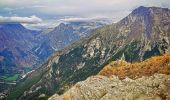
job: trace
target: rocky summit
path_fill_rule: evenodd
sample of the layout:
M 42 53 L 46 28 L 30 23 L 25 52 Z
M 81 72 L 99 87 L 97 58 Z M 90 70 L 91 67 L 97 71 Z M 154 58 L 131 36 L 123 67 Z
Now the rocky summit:
M 62 94 L 77 82 L 84 80 L 89 76 L 97 74 L 103 67 L 111 62 L 119 59 L 123 59 L 128 62 L 132 62 L 142 61 L 151 57 L 155 55 L 161 55 L 169 51 L 170 43 L 169 45 L 170 19 L 170 10 L 166 8 L 152 7 L 144 7 L 142 6 L 132 11 L 129 15 L 118 22 L 114 24 L 105 26 L 92 31 L 91 35 L 61 50 L 56 52 L 53 56 L 38 69 L 33 72 L 25 79 L 19 84 L 17 88 L 15 88 L 7 98 L 10 100 L 11 98 L 22 99 L 32 99 L 41 95 L 44 94 L 47 96 L 49 96 L 55 93 Z M 19 92 L 17 91 L 22 88 Z

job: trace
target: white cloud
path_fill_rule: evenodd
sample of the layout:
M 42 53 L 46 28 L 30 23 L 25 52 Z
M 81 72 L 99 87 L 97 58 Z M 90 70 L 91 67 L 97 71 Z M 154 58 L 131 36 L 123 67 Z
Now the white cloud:
M 37 15 L 42 17 L 47 16 L 47 18 L 51 16 L 67 16 L 86 17 L 94 17 L 99 16 L 104 17 L 117 19 L 115 20 L 118 21 L 122 18 L 129 14 L 132 10 L 140 6 L 150 6 L 165 7 L 170 8 L 170 0 L 0 0 L 0 8 L 4 8 L 5 11 L 3 12 L 6 12 L 23 16 L 28 16 L 36 14 Z M 2 10 L 4 9 L 0 9 L 0 11 Z
M 129 14 L 131 11 L 140 6 L 144 6 L 151 7 L 151 6 L 162 7 L 170 8 L 170 0 L 0 0 L 0 22 L 18 22 L 26 24 L 28 26 L 36 27 L 37 26 L 45 27 L 50 26 L 54 26 L 58 23 L 62 22 L 63 21 L 67 22 L 72 21 L 84 21 L 94 19 L 99 17 L 100 18 L 109 18 L 113 20 L 113 22 L 116 22 L 120 20 Z M 31 17 L 1 17 L 3 16 L 29 16 Z M 30 15 L 35 15 L 39 16 L 44 19 L 43 22 L 39 23 L 43 20 L 35 16 Z M 37 23 L 39 24 L 32 24 L 33 23 Z M 65 17 L 65 16 L 69 16 L 70 17 Z M 48 20 L 53 20 L 51 21 Z
M 24 17 L 14 17 L 16 16 L 12 17 L 6 17 L 0 16 L 0 23 L 19 23 L 32 24 L 36 24 L 42 22 L 42 19 L 36 16 Z
M 69 16 L 62 19 L 59 19 L 59 21 L 64 22 L 78 22 L 76 21 L 80 22 L 78 21 L 84 21 L 97 20 L 97 19 L 106 18 L 104 16 L 102 17 L 100 16 L 96 17 L 98 16 L 94 17 L 71 17 Z

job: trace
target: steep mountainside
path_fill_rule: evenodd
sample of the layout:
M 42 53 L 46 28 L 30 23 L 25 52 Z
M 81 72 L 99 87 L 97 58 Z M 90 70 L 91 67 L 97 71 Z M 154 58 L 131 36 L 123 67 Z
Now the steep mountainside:
M 8 99 L 12 98 L 28 99 L 35 98 L 35 97 L 43 94 L 47 95 L 51 95 L 57 91 L 59 94 L 64 92 L 70 86 L 81 80 L 85 80 L 88 76 L 96 74 L 102 69 L 104 65 L 105 65 L 111 61 L 122 58 L 129 62 L 141 61 L 150 57 L 154 55 L 159 55 L 165 53 L 169 48 L 170 20 L 170 10 L 165 8 L 149 7 L 139 7 L 130 14 L 125 18 L 115 24 L 103 27 L 92 32 L 92 35 L 75 43 L 68 47 L 62 50 L 57 52 L 40 68 L 36 70 L 17 87 L 8 97 Z M 27 85 L 32 79 L 37 79 L 29 85 Z M 20 91 L 20 94 L 17 90 L 22 87 L 26 87 Z
M 89 100 L 93 99 L 98 100 L 118 100 L 122 99 L 133 100 L 145 99 L 150 100 L 169 100 L 170 98 L 170 90 L 169 92 L 170 87 L 169 83 L 170 83 L 170 53 L 169 53 L 162 56 L 153 57 L 149 59 L 139 63 L 128 63 L 122 60 L 120 60 L 112 62 L 106 66 L 100 71 L 99 75 L 95 76 L 92 76 L 85 80 L 86 81 L 79 82 L 75 85 L 69 90 L 67 92 L 60 96 L 56 94 L 49 98 L 49 100 Z
M 0 62 L 0 68 L 1 74 L 4 73 L 11 73 L 12 70 L 15 69 L 16 66 L 25 67 L 29 67 L 35 64 L 38 59 L 39 61 L 39 58 L 35 56 L 32 52 L 30 52 L 32 48 L 36 45 L 37 45 L 37 41 L 34 39 L 34 35 L 38 34 L 38 32 L 31 31 L 27 29 L 25 29 L 21 24 L 17 24 L 3 23 L 1 24 L 0 25 L 0 43 L 1 41 L 0 50 L 0 57 L 2 58 Z M 16 71 L 17 72 L 18 68 Z
M 0 23 L 0 99 L 5 95 L 11 87 L 14 87 L 18 80 L 24 76 L 25 76 L 26 73 L 35 67 L 38 67 L 38 65 L 45 61 L 54 51 L 49 45 L 47 41 L 46 43 L 44 40 L 44 37 L 38 37 L 39 34 L 41 34 L 37 31 L 28 30 L 20 24 L 18 23 Z
M 52 54 L 53 49 L 44 45 L 49 45 L 42 42 L 45 42 L 43 37 L 38 37 L 39 34 L 41 34 L 37 31 L 28 30 L 20 24 L 18 23 L 1 23 L 0 26 L 0 48 L 0 56 L 2 59 L 0 60 L 1 74 L 4 72 L 5 73 L 11 73 L 13 69 L 13 68 L 18 70 L 17 67 L 19 68 L 26 67 L 28 68 L 31 67 L 36 64 L 43 61 L 51 54 Z M 38 52 L 40 54 L 37 54 L 37 50 Z M 50 53 L 48 54 L 46 56 L 46 53 Z

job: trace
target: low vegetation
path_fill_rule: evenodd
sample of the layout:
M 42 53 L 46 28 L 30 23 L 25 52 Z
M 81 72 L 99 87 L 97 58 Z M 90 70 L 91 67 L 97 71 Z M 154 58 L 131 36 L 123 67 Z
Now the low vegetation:
M 104 67 L 105 68 L 98 73 L 101 75 L 108 76 L 108 77 L 112 75 L 116 75 L 120 77 L 118 78 L 122 78 L 129 77 L 134 79 L 140 77 L 145 76 L 149 76 L 154 74 L 155 73 L 169 74 L 170 72 L 170 53 L 168 53 L 162 56 L 153 57 L 142 62 L 140 62 L 132 63 L 132 64 L 125 61 L 119 60 L 118 61 L 114 61 Z
M 0 80 L 6 81 L 10 82 L 8 81 L 15 81 L 19 78 L 19 74 L 16 74 L 12 75 L 5 75 L 0 77 Z

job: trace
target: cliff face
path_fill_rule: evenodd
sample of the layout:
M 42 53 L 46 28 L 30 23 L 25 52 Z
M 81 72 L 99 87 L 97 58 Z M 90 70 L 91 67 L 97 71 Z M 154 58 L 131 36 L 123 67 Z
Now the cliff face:
M 57 91 L 58 93 L 62 93 L 66 90 L 64 86 L 69 86 L 76 83 L 76 82 L 84 80 L 88 77 L 92 75 L 97 74 L 104 66 L 112 61 L 119 59 L 124 59 L 129 62 L 142 61 L 155 55 L 160 55 L 168 51 L 170 46 L 169 41 L 169 37 L 170 27 L 169 23 L 170 19 L 170 10 L 165 8 L 147 7 L 139 7 L 126 17 L 117 23 L 100 28 L 93 31 L 90 36 L 81 40 L 62 50 L 57 52 L 43 65 L 25 80 L 21 86 L 27 86 L 26 80 L 27 82 L 36 76 L 40 78 L 34 83 L 29 86 L 27 90 L 22 91 L 26 93 L 17 94 L 14 98 L 28 98 L 30 99 L 41 94 L 51 95 Z M 13 92 L 16 94 L 16 91 Z M 36 74 L 39 73 L 39 75 Z
M 129 100 L 145 100 L 143 99 L 152 100 L 169 100 L 170 98 L 170 90 L 169 92 L 170 86 L 170 75 L 168 75 L 170 72 L 170 55 L 169 53 L 163 56 L 153 57 L 149 59 L 142 62 L 138 63 L 131 64 L 121 60 L 113 62 L 104 67 L 99 73 L 99 75 L 89 77 L 84 81 L 79 82 L 75 85 L 69 90 L 62 95 L 60 96 L 56 94 L 49 98 L 49 100 L 93 100 L 91 99 L 100 100 L 120 100 L 124 99 Z

